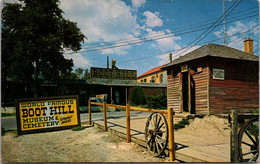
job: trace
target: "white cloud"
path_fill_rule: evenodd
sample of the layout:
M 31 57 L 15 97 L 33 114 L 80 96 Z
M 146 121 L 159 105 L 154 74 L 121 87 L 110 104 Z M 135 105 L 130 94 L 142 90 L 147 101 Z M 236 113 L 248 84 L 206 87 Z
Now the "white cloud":
M 228 45 L 229 46 L 243 51 L 243 46 L 244 48 L 243 42 L 247 37 L 251 37 L 249 33 L 251 32 L 252 27 L 256 26 L 256 23 L 254 22 L 250 22 L 246 24 L 245 24 L 241 22 L 237 22 L 233 24 L 229 26 L 228 25 L 227 31 L 227 35 L 230 36 L 227 41 Z M 219 38 L 223 38 L 224 36 L 223 31 L 217 31 L 213 33 Z M 258 34 L 258 31 L 257 32 Z
M 172 60 L 174 60 L 180 57 L 181 56 L 183 56 L 190 52 L 191 52 L 200 47 L 201 46 L 193 46 L 193 47 L 182 49 L 184 50 L 178 51 L 179 50 L 182 48 L 176 49 L 176 52 L 173 51 L 172 54 Z M 166 64 L 170 62 L 169 57 L 169 53 L 164 53 L 166 54 L 163 54 L 157 57 L 159 58 L 158 65 L 162 65 Z
M 101 54 L 102 53 L 103 54 L 113 54 L 122 55 L 126 55 L 127 54 L 127 50 L 132 46 L 123 46 L 125 47 L 120 47 L 109 49 L 102 50 Z
M 145 3 L 147 1 L 145 0 L 132 0 L 132 2 L 133 6 L 138 8 L 139 7 Z
M 153 13 L 149 11 L 145 11 L 144 14 L 144 16 L 146 16 L 145 22 L 147 27 L 154 27 L 161 26 L 163 25 L 163 21 L 159 18 L 159 12 L 157 12 Z
M 74 64 L 74 67 L 78 67 L 76 68 L 80 67 L 82 68 L 86 68 L 90 66 L 91 66 L 91 65 L 86 57 L 85 57 L 81 54 L 80 53 L 76 53 L 66 52 L 64 55 L 65 58 L 68 59 L 72 59 Z
M 162 51 L 166 51 L 179 49 L 182 47 L 176 43 L 176 40 L 180 40 L 181 38 L 182 37 L 178 37 L 172 36 L 174 37 L 170 37 L 156 40 L 157 44 L 157 47 Z M 168 35 L 163 31 L 153 31 L 152 29 L 148 28 L 146 29 L 147 33 L 147 38 L 148 40 L 149 36 L 159 36 L 161 37 L 165 35 L 165 36 Z M 169 33 L 171 31 L 167 30 L 167 33 L 171 34 L 172 35 L 174 34 Z M 152 47 L 155 47 L 154 43 L 153 45 L 152 43 Z
M 75 1 L 67 0 L 62 0 L 60 6 L 64 12 L 66 17 L 73 21 L 77 22 L 79 27 L 80 27 L 82 32 L 87 36 L 89 43 L 94 42 L 117 40 L 124 39 L 129 36 L 133 36 L 133 34 L 138 35 L 139 33 L 139 26 L 136 22 L 136 16 L 132 15 L 130 7 L 123 2 L 119 0 L 112 0 L 108 1 L 98 0 L 90 0 L 92 1 L 80 0 Z

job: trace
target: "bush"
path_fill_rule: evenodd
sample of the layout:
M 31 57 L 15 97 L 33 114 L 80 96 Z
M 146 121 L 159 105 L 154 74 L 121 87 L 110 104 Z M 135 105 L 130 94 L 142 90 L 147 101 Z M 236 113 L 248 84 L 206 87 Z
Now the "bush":
M 1 130 L 1 134 L 2 136 L 5 135 L 6 131 L 2 126 Z
M 133 89 L 132 93 L 130 97 L 131 104 L 135 106 L 140 105 L 142 105 L 146 103 L 146 99 L 144 94 L 140 86 L 135 86 Z
M 157 96 L 147 96 L 147 104 L 148 108 L 155 109 L 167 109 L 167 95 L 163 94 L 161 94 Z
M 189 123 L 188 119 L 184 119 L 183 117 L 182 121 L 181 121 L 177 124 L 174 125 L 174 128 L 175 130 L 180 129 L 185 127 L 185 125 L 189 125 Z
M 77 131 L 84 130 L 86 128 L 82 126 L 76 126 L 78 127 L 74 127 L 73 126 L 72 131 Z

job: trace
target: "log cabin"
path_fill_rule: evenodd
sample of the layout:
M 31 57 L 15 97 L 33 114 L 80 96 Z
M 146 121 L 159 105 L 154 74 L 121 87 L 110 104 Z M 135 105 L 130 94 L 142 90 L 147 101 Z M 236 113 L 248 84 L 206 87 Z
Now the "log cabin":
M 185 55 L 174 60 L 161 68 L 167 70 L 167 95 L 168 99 L 167 102 L 168 108 L 172 108 L 177 113 L 181 113 L 186 112 L 192 114 L 228 114 L 232 108 L 237 108 L 239 113 L 251 113 L 258 110 L 259 106 L 259 69 L 258 56 L 253 54 L 253 42 L 249 37 L 244 42 L 244 48 L 246 52 L 242 51 L 222 45 L 208 44 L 201 47 Z

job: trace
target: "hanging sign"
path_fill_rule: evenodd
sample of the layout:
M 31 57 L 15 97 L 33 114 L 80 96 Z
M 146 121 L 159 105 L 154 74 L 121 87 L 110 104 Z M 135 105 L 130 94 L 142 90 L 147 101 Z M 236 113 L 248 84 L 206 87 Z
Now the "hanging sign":
M 225 75 L 224 69 L 213 69 L 213 79 L 224 80 L 225 78 L 224 79 Z
M 137 78 L 137 71 L 135 70 L 129 70 L 119 69 L 115 69 L 99 68 L 91 67 L 91 78 L 96 78 L 113 79 L 117 79 L 132 80 L 136 80 Z
M 188 71 L 188 65 L 186 64 L 182 65 L 181 66 L 181 72 L 185 72 Z
M 80 126 L 80 118 L 78 102 L 78 96 L 60 96 L 58 97 L 49 97 L 30 99 L 21 99 L 16 101 L 16 114 L 18 134 L 35 133 L 39 132 L 48 131 L 58 130 L 71 128 L 75 126 Z

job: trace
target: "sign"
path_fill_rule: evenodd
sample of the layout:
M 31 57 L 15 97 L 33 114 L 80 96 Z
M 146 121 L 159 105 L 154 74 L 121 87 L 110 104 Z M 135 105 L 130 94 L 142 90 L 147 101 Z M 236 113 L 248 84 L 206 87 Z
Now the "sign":
M 181 72 L 185 72 L 188 71 L 188 65 L 186 64 L 182 65 L 181 66 Z
M 213 79 L 224 80 L 225 78 L 224 79 L 225 76 L 224 69 L 213 69 Z
M 78 96 L 60 96 L 58 97 L 49 97 L 30 99 L 21 99 L 16 101 L 16 114 L 18 134 L 35 133 L 39 132 L 48 131 L 58 130 L 71 128 L 75 126 L 80 126 L 80 119 L 78 101 Z
M 132 80 L 136 80 L 137 78 L 137 71 L 135 70 L 129 70 L 119 69 L 115 69 L 99 68 L 91 67 L 91 78 L 97 78 L 114 79 L 119 79 Z

